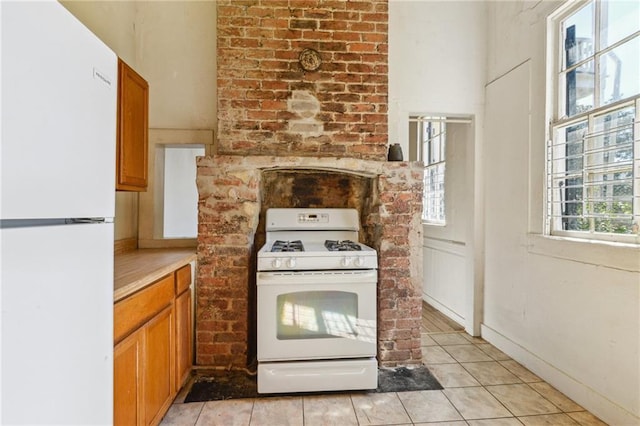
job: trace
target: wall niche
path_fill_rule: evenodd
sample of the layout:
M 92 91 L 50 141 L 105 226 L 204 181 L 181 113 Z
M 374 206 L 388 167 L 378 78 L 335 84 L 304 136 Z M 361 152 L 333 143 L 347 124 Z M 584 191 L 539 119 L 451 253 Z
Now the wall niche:
M 265 234 L 266 209 L 271 208 L 353 208 L 359 211 L 361 225 L 360 240 L 371 245 L 370 237 L 372 234 L 367 225 L 369 216 L 377 198 L 375 177 L 339 171 L 310 169 L 273 169 L 262 171 L 261 188 L 260 194 L 262 198 L 260 216 L 256 238 L 256 247 L 260 248 L 264 244 Z

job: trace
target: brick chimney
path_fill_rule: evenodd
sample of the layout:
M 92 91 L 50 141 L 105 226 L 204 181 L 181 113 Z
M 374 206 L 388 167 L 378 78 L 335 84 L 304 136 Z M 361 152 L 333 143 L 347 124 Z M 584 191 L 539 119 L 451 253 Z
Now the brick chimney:
M 386 159 L 388 132 L 387 124 L 388 86 L 388 2 L 382 0 L 220 0 L 217 7 L 218 19 L 218 153 L 234 155 L 279 155 L 348 157 L 382 161 Z M 299 62 L 300 54 L 306 49 L 312 49 L 320 54 L 321 64 L 316 71 L 305 71 Z
M 267 207 L 353 207 L 361 212 L 364 242 L 378 250 L 379 264 L 378 303 L 378 362 L 386 367 L 421 363 L 420 341 L 422 260 L 422 229 L 421 224 L 422 168 L 419 163 L 387 162 L 388 32 L 388 0 L 218 0 L 218 118 L 217 153 L 198 161 L 199 219 L 196 306 L 196 364 L 207 366 L 243 368 L 252 362 L 255 351 L 255 255 L 264 238 L 260 220 Z M 304 70 L 299 56 L 306 48 L 318 53 L 321 65 L 315 70 Z M 267 196 L 275 178 L 283 195 L 276 200 Z M 329 196 L 339 181 L 344 197 Z M 305 197 L 293 196 L 302 185 L 309 189 Z

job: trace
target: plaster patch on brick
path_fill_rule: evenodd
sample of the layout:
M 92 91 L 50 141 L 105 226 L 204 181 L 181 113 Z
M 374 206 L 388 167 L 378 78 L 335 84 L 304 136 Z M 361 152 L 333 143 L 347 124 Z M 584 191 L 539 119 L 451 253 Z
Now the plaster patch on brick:
M 320 102 L 311 92 L 298 90 L 292 92 L 291 98 L 287 100 L 287 110 L 300 118 L 290 120 L 288 128 L 289 132 L 310 136 L 320 136 L 324 131 L 324 124 L 319 120 L 315 118 L 320 110 Z

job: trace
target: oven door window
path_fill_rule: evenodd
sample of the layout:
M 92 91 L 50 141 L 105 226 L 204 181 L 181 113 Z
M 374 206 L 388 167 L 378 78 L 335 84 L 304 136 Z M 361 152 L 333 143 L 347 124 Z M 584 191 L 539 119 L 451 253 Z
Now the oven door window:
M 337 338 L 353 338 L 358 335 L 356 322 L 358 317 L 358 297 L 356 293 L 340 291 L 305 291 L 288 293 L 277 296 L 277 336 L 278 340 Z

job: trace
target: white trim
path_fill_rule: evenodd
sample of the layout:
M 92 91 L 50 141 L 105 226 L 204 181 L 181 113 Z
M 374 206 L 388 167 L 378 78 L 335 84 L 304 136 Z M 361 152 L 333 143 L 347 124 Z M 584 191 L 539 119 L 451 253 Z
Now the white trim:
M 430 305 L 436 309 L 447 317 L 461 326 L 464 327 L 465 322 L 465 318 L 456 313 L 442 304 L 425 293 L 423 293 L 423 299 L 426 303 Z M 470 334 L 469 331 L 465 330 Z
M 215 138 L 212 130 L 170 129 L 149 128 L 148 177 L 149 175 L 147 191 L 138 193 L 138 248 L 180 247 L 194 247 L 197 243 L 197 238 L 166 239 L 162 237 L 163 221 L 163 201 L 164 145 L 178 145 L 185 146 L 197 144 L 205 146 L 205 156 L 211 155 Z
M 599 240 L 592 240 L 534 234 L 528 234 L 528 251 L 533 254 L 563 259 L 587 264 L 632 272 L 640 272 L 640 246 Z
M 526 348 L 508 338 L 485 324 L 481 324 L 481 337 L 518 362 L 580 405 L 606 422 L 613 425 L 633 425 L 640 424 L 640 418 L 631 413 L 580 381 L 570 376 L 547 360 L 542 359 Z
M 464 258 L 467 254 L 466 249 L 466 244 L 463 242 L 451 240 L 446 240 L 432 237 L 424 236 L 423 239 L 423 247 L 430 248 L 451 254 L 457 256 Z

